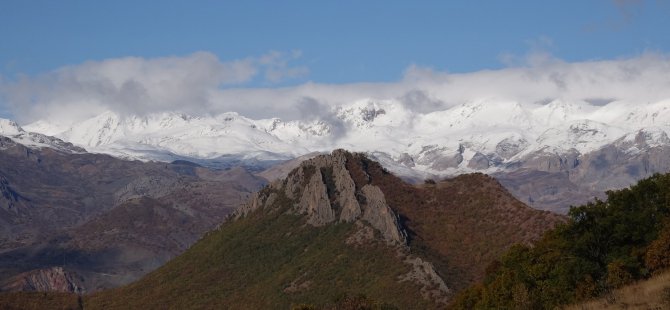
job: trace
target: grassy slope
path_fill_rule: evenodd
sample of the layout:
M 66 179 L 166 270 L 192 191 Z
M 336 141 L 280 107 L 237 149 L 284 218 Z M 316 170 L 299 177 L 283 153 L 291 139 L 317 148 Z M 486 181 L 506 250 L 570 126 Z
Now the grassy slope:
M 670 309 L 670 270 L 663 273 L 646 280 L 635 283 L 613 291 L 608 296 L 568 307 L 567 310 L 623 309 Z
M 19 309 L 23 310 L 60 309 L 81 309 L 80 299 L 79 299 L 78 295 L 67 293 L 53 293 L 31 292 L 19 292 L 15 293 L 0 293 L 0 309 L 8 310 Z
M 131 304 L 133 308 L 246 308 L 251 309 L 288 308 L 293 304 L 306 303 L 320 305 L 331 303 L 342 297 L 362 294 L 375 299 L 385 301 L 403 308 L 426 308 L 431 306 L 421 298 L 417 286 L 397 282 L 396 278 L 410 270 L 396 258 L 394 250 L 381 244 L 358 248 L 346 245 L 344 241 L 352 231 L 352 224 L 340 224 L 317 228 L 305 225 L 302 218 L 290 215 L 280 215 L 276 212 L 267 214 L 261 210 L 245 218 L 224 224 L 220 229 L 210 233 L 188 251 L 136 283 L 120 288 L 91 295 L 85 301 L 85 309 L 127 309 Z M 293 283 L 297 289 L 291 293 L 284 290 Z

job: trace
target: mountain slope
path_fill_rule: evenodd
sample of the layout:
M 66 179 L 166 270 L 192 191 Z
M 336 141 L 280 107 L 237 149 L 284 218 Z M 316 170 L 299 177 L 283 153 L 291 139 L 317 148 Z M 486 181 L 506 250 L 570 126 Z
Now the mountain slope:
M 348 167 L 357 184 L 369 183 L 377 186 L 383 191 L 390 206 L 399 213 L 401 222 L 409 233 L 410 245 L 423 255 L 431 258 L 441 272 L 447 276 L 446 282 L 458 290 L 468 283 L 480 279 L 487 264 L 499 256 L 507 248 L 516 243 L 527 243 L 540 237 L 545 230 L 563 221 L 562 217 L 553 213 L 533 210 L 510 195 L 494 178 L 481 174 L 463 175 L 433 184 L 429 182 L 422 185 L 414 186 L 406 183 L 390 173 L 379 164 L 368 160 L 360 154 L 352 154 L 348 161 Z
M 664 309 L 670 307 L 670 270 L 649 279 L 640 281 L 614 290 L 607 297 L 591 300 L 571 305 L 565 309 L 569 310 L 576 309 L 583 310 L 616 309 Z
M 13 285 L 25 280 L 14 276 L 34 270 L 60 268 L 85 280 L 83 289 L 88 291 L 125 284 L 154 269 L 192 244 L 204 233 L 217 225 L 265 182 L 240 168 L 214 171 L 187 162 L 167 163 L 125 161 L 110 156 L 35 145 L 25 146 L 12 139 L 0 136 L 0 271 L 0 290 L 10 290 L 26 286 Z
M 78 123 L 63 124 L 55 120 L 42 120 L 25 126 L 28 130 L 57 137 L 93 151 L 131 159 L 170 161 L 183 159 L 214 167 L 227 167 L 241 164 L 256 171 L 265 169 L 280 161 L 292 159 L 313 152 L 328 152 L 339 147 L 369 153 L 394 173 L 418 180 L 475 172 L 496 173 L 513 184 L 516 170 L 569 174 L 568 183 L 539 184 L 535 189 L 510 189 L 516 197 L 533 207 L 565 213 L 569 204 L 581 204 L 596 196 L 602 197 L 604 190 L 624 187 L 653 173 L 670 171 L 670 163 L 662 159 L 670 147 L 667 133 L 670 129 L 670 100 L 646 103 L 617 101 L 594 104 L 586 101 L 555 98 L 540 102 L 519 102 L 490 98 L 473 99 L 459 104 L 440 103 L 427 110 L 417 109 L 402 98 L 398 99 L 363 99 L 330 106 L 319 115 L 297 120 L 253 119 L 231 112 L 218 115 L 194 116 L 176 112 L 123 116 L 109 111 Z M 599 185 L 595 176 L 601 176 L 612 182 Z M 653 150 L 659 154 L 647 159 L 642 158 Z M 7 123 L 7 132 L 16 134 L 16 129 Z M 640 136 L 648 142 L 639 144 Z
M 569 222 L 548 232 L 538 241 L 531 246 L 516 245 L 503 255 L 500 260 L 488 268 L 488 273 L 482 283 L 474 285 L 461 293 L 454 303 L 454 309 L 492 309 L 520 307 L 531 309 L 553 309 L 577 302 L 605 295 L 614 298 L 612 294 L 615 289 L 662 272 L 670 268 L 670 174 L 656 175 L 640 181 L 629 188 L 608 192 L 606 201 L 599 200 L 571 209 Z M 635 308 L 644 307 L 640 305 L 628 305 Z
M 306 161 L 289 173 L 285 179 L 275 181 L 252 197 L 234 216 L 181 255 L 139 281 L 124 287 L 94 294 L 85 300 L 85 308 L 163 308 L 167 307 L 280 308 L 303 303 L 324 306 L 344 296 L 363 295 L 404 308 L 428 308 L 443 307 L 455 288 L 463 287 L 479 277 L 481 271 L 474 266 L 488 262 L 515 242 L 528 242 L 563 219 L 559 216 L 530 209 L 509 196 L 494 179 L 481 175 L 466 176 L 442 183 L 417 187 L 405 183 L 363 155 L 338 150 L 329 155 L 322 155 Z M 487 217 L 482 226 L 462 231 L 458 223 L 475 223 L 483 219 L 466 219 L 472 215 Z M 474 246 L 459 250 L 462 240 L 472 239 Z M 484 229 L 489 229 L 498 236 L 491 242 L 483 242 L 491 236 Z M 476 210 L 471 215 L 466 209 Z M 482 188 L 473 190 L 475 184 Z

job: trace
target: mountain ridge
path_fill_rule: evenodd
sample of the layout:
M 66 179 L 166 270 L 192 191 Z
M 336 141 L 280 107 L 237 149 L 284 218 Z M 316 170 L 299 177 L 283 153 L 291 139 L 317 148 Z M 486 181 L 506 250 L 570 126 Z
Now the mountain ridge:
M 154 162 L 126 161 L 104 154 L 94 154 L 75 149 L 36 145 L 24 145 L 11 138 L 0 136 L 0 289 L 46 289 L 53 283 L 55 290 L 63 278 L 58 275 L 69 274 L 86 281 L 75 286 L 82 291 L 93 291 L 127 283 L 156 268 L 172 257 L 182 252 L 208 230 L 214 227 L 266 182 L 243 169 L 213 170 L 185 162 L 166 163 Z M 39 285 L 24 285 L 19 283 L 42 283 Z M 52 272 L 54 268 L 62 268 L 62 272 Z M 24 274 L 17 279 L 13 276 Z
M 109 111 L 76 124 L 61 124 L 55 121 L 43 120 L 24 126 L 28 130 L 55 136 L 95 152 L 111 154 L 120 158 L 164 161 L 187 160 L 206 166 L 221 168 L 242 165 L 257 173 L 285 161 L 301 157 L 306 154 L 328 152 L 339 147 L 367 153 L 395 173 L 416 181 L 454 176 L 462 173 L 481 172 L 500 176 L 516 197 L 536 208 L 566 213 L 569 205 L 582 204 L 595 197 L 604 197 L 604 190 L 622 188 L 654 173 L 670 171 L 670 163 L 661 159 L 659 154 L 667 151 L 670 144 L 667 133 L 670 129 L 670 100 L 642 103 L 619 101 L 573 101 L 558 99 L 530 103 L 488 98 L 450 105 L 443 103 L 426 110 L 414 110 L 401 100 L 363 99 L 322 109 L 319 115 L 307 115 L 297 120 L 265 119 L 252 119 L 234 112 L 197 116 L 176 112 L 164 112 L 145 115 L 121 115 Z M 535 176 L 547 172 L 565 181 L 541 183 L 534 189 L 520 189 L 513 178 L 524 170 Z M 602 178 L 612 181 L 600 186 L 587 178 L 595 170 Z M 651 159 L 645 157 L 644 153 L 653 154 Z M 548 180 L 543 176 L 536 181 Z
M 163 307 L 168 304 L 174 307 L 287 307 L 306 303 L 322 307 L 344 296 L 362 295 L 403 308 L 444 308 L 455 290 L 462 288 L 483 276 L 484 270 L 476 266 L 485 265 L 516 242 L 529 242 L 539 237 L 540 233 L 565 220 L 561 216 L 527 207 L 507 193 L 501 185 L 490 177 L 480 174 L 467 175 L 433 184 L 413 185 L 406 183 L 363 154 L 337 150 L 330 154 L 317 156 L 304 161 L 283 179 L 276 180 L 254 195 L 226 221 L 184 253 L 139 281 L 123 287 L 94 294 L 84 299 L 86 308 Z M 461 247 L 460 241 L 466 240 L 470 247 Z
M 591 152 L 628 134 L 644 130 L 658 130 L 667 132 L 670 127 L 670 101 L 663 101 L 646 104 L 611 102 L 604 105 L 595 105 L 582 101 L 553 100 L 548 103 L 524 103 L 491 99 L 478 100 L 423 113 L 411 111 L 402 103 L 394 100 L 365 99 L 332 107 L 330 112 L 315 118 L 284 121 L 278 118 L 254 120 L 232 112 L 211 116 L 194 116 L 176 112 L 165 112 L 140 116 L 124 116 L 111 112 L 106 112 L 85 121 L 67 126 L 43 120 L 24 126 L 28 130 L 58 137 L 81 146 L 96 148 L 108 153 L 124 149 L 143 148 L 167 151 L 182 156 L 204 159 L 227 155 L 244 155 L 261 159 L 281 159 L 292 158 L 314 151 L 328 151 L 341 147 L 356 151 L 385 153 L 395 160 L 406 154 L 411 157 L 418 171 L 438 174 L 472 172 L 476 170 L 491 172 L 497 171 L 514 160 L 538 151 L 565 152 L 574 149 L 581 154 Z M 448 157 L 457 153 L 463 155 L 464 164 L 436 166 L 425 160 L 432 154 Z M 477 152 L 488 157 L 492 169 L 467 169 L 467 163 Z

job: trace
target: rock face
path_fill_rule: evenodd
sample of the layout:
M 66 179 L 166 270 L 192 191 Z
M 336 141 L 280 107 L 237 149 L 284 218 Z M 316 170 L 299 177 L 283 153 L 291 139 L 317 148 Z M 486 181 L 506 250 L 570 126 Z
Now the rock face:
M 286 179 L 276 181 L 270 184 L 268 188 L 255 194 L 246 204 L 236 211 L 236 217 L 241 217 L 259 208 L 272 208 L 280 194 L 290 200 L 288 207 L 290 211 L 307 217 L 307 223 L 316 226 L 321 226 L 335 222 L 353 222 L 359 220 L 363 220 L 379 231 L 386 241 L 402 244 L 406 240 L 398 223 L 396 215 L 387 204 L 383 193 L 378 187 L 368 184 L 357 190 L 355 183 L 346 167 L 347 157 L 347 152 L 342 150 L 336 150 L 330 155 L 321 155 L 305 161 L 288 175 Z
M 477 170 L 483 170 L 489 168 L 490 164 L 489 160 L 484 154 L 477 152 L 468 163 L 468 168 L 471 168 Z
M 81 284 L 81 280 L 74 274 L 67 272 L 61 267 L 52 267 L 50 268 L 40 269 L 20 274 L 9 280 L 7 284 L 2 287 L 2 291 L 15 291 L 38 292 L 56 292 L 81 293 L 85 292 Z
M 604 198 L 604 191 L 627 187 L 639 180 L 657 173 L 664 173 L 670 171 L 670 139 L 665 132 L 658 130 L 642 130 L 622 137 L 593 151 L 583 154 L 574 149 L 561 153 L 545 150 L 527 155 L 515 164 L 516 169 L 500 172 L 494 174 L 517 198 L 533 207 L 566 214 L 570 205 L 581 205 L 595 197 Z
M 398 278 L 399 282 L 408 281 L 420 286 L 423 298 L 445 305 L 451 292 L 431 263 L 418 256 L 410 254 L 407 245 L 407 234 L 399 223 L 398 216 L 387 203 L 385 195 L 380 187 L 369 183 L 370 177 L 362 176 L 368 181 L 357 185 L 347 167 L 347 161 L 353 155 L 343 150 L 335 150 L 329 155 L 321 155 L 305 161 L 291 172 L 285 179 L 276 181 L 252 196 L 250 200 L 236 211 L 234 216 L 239 219 L 259 209 L 263 209 L 267 212 L 278 210 L 305 216 L 307 224 L 318 227 L 336 223 L 354 223 L 354 231 L 344 243 L 354 246 L 369 244 L 378 236 L 389 246 L 394 247 L 398 257 L 412 271 Z
M 367 184 L 362 189 L 363 197 L 365 198 L 364 211 L 362 218 L 369 223 L 375 228 L 379 230 L 385 239 L 400 242 L 404 242 L 404 236 L 399 228 L 396 216 L 387 204 L 383 192 L 376 186 Z

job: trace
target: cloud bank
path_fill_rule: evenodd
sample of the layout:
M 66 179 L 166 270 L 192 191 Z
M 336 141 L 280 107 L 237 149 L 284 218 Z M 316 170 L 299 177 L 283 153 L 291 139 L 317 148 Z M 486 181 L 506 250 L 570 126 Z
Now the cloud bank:
M 390 83 L 322 84 L 310 82 L 291 87 L 244 88 L 250 81 L 261 79 L 270 85 L 285 79 L 307 76 L 308 68 L 291 66 L 292 61 L 300 57 L 300 51 L 288 53 L 272 52 L 260 57 L 223 62 L 211 53 L 199 52 L 183 57 L 169 57 L 149 59 L 131 57 L 84 63 L 33 77 L 24 76 L 15 80 L 0 79 L 0 94 L 5 104 L 22 124 L 44 119 L 62 123 L 77 122 L 107 110 L 125 114 L 144 114 L 167 111 L 178 111 L 196 115 L 214 114 L 233 111 L 252 118 L 280 117 L 286 119 L 329 117 L 328 107 L 362 99 L 395 99 L 418 113 L 426 113 L 475 100 L 488 99 L 510 100 L 526 103 L 540 103 L 555 99 L 584 100 L 598 104 L 614 100 L 628 101 L 632 104 L 651 102 L 670 98 L 670 56 L 656 53 L 646 53 L 632 58 L 569 63 L 552 57 L 549 53 L 531 54 L 503 69 L 454 74 L 415 66 L 408 67 L 402 80 Z

